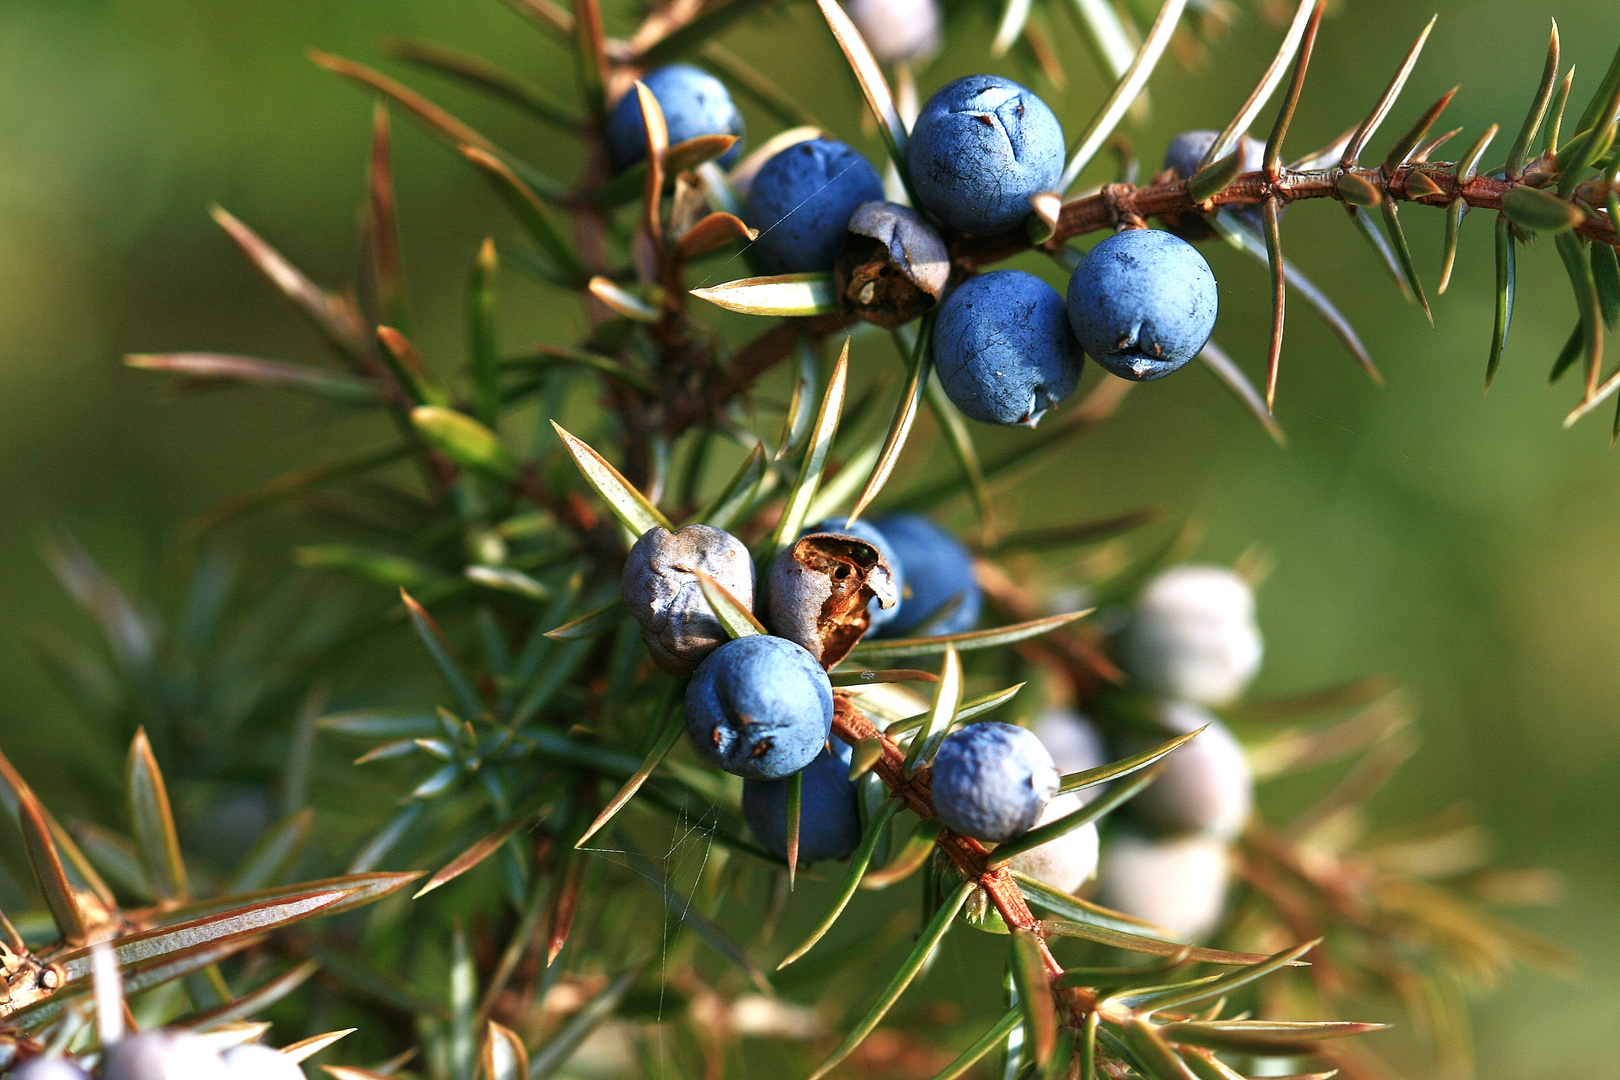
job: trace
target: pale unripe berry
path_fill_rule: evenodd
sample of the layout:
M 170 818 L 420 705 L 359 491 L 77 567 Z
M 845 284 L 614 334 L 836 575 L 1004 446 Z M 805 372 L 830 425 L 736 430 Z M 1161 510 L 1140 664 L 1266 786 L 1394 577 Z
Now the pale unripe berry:
M 848 0 L 846 11 L 876 59 L 884 63 L 924 59 L 937 52 L 940 44 L 940 13 L 937 0 Z
M 24 1064 L 10 1074 L 11 1080 L 90 1080 L 89 1074 L 78 1065 L 62 1058 L 44 1057 L 37 1057 Z
M 185 1032 L 151 1032 L 132 1035 L 120 1041 L 108 1050 L 103 1068 L 103 1080 L 229 1080 L 230 1075 L 223 1061 L 207 1040 Z
M 224 1061 L 228 1071 L 228 1080 L 306 1080 L 306 1074 L 294 1061 L 273 1048 L 258 1043 L 249 1043 L 231 1049 L 224 1054 Z
M 1031 728 L 1049 751 L 1060 773 L 1065 775 L 1085 771 L 1102 766 L 1110 760 L 1105 743 L 1100 733 L 1089 718 L 1074 709 L 1054 707 L 1045 710 L 1036 717 Z M 1101 792 L 1102 788 L 1090 788 L 1075 793 L 1083 803 Z
M 1229 873 L 1228 845 L 1214 837 L 1194 836 L 1158 841 L 1126 831 L 1113 836 L 1101 855 L 1097 901 L 1102 905 L 1162 927 L 1177 940 L 1194 943 L 1206 939 L 1216 928 L 1223 913 Z
M 1165 772 L 1126 805 L 1131 817 L 1157 836 L 1200 833 L 1228 841 L 1241 831 L 1251 812 L 1253 801 L 1253 776 L 1244 751 L 1229 729 L 1200 707 L 1183 702 L 1164 702 L 1157 711 L 1162 731 L 1151 736 L 1134 734 L 1121 742 L 1126 754 L 1137 753 L 1166 738 L 1207 727 L 1203 732 L 1165 757 Z
M 1165 695 L 1208 705 L 1222 705 L 1238 697 L 1259 669 L 1263 651 L 1252 590 L 1243 578 L 1226 568 L 1190 565 L 1173 568 L 1158 575 L 1144 589 L 1121 641 L 1121 659 L 1128 672 L 1142 687 Z
M 1073 893 L 1096 873 L 1099 854 L 1099 838 L 1095 823 L 1088 823 L 1036 848 L 1015 857 L 1008 862 L 1009 869 L 1028 875 L 1061 892 Z M 1083 802 L 1077 793 L 1064 793 L 1054 797 L 1036 822 L 1037 828 L 1082 809 Z

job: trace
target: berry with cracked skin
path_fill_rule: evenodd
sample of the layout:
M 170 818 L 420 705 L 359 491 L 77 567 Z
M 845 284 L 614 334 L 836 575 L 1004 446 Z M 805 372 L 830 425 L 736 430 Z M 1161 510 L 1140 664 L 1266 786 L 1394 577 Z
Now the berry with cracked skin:
M 1197 130 L 1180 133 L 1172 139 L 1166 150 L 1163 169 L 1177 179 L 1190 179 L 1198 172 L 1199 163 L 1219 133 L 1213 130 Z M 1168 229 L 1185 240 L 1196 241 L 1210 238 L 1216 234 L 1201 214 L 1191 212 L 1164 220 Z M 1239 138 L 1238 147 L 1242 154 L 1240 172 L 1258 172 L 1263 166 L 1265 143 L 1246 134 Z M 1235 208 L 1239 217 L 1257 231 L 1262 227 L 1260 207 L 1256 206 Z
M 883 64 L 923 60 L 932 57 L 940 47 L 941 14 L 937 0 L 847 0 L 846 11 L 876 59 Z
M 107 1051 L 103 1067 L 103 1080 L 224 1080 L 228 1075 L 223 1062 L 209 1041 L 188 1032 L 157 1031 L 133 1034 L 122 1039 Z
M 842 142 L 820 138 L 792 144 L 765 163 L 751 182 L 743 207 L 743 220 L 761 233 L 749 250 L 762 272 L 769 275 L 832 270 L 853 213 L 860 204 L 883 199 L 882 181 L 867 159 Z
M 851 531 L 827 532 L 808 532 L 778 554 L 771 566 L 765 593 L 765 622 L 772 632 L 804 647 L 818 663 L 829 670 L 848 655 L 870 628 L 873 606 L 895 608 L 899 598 L 899 587 L 882 550 L 866 538 Z
M 1197 835 L 1166 840 L 1150 838 L 1126 829 L 1112 833 L 1101 854 L 1096 899 L 1101 905 L 1164 928 L 1174 940 L 1192 944 L 1206 940 L 1217 927 L 1223 913 L 1230 870 L 1227 844 L 1216 838 Z
M 1010 869 L 1028 875 L 1061 892 L 1072 894 L 1095 874 L 1099 857 L 1099 838 L 1096 822 L 1091 822 L 1070 831 L 1057 838 L 1012 858 L 1007 865 Z M 1077 792 L 1055 795 L 1035 823 L 1035 827 L 1045 825 L 1080 810 L 1084 805 Z
M 1080 378 L 1084 357 L 1071 329 L 1063 297 L 1042 280 L 1024 271 L 1005 269 L 974 276 L 955 289 L 940 308 L 933 334 L 933 355 L 940 382 L 953 403 L 968 417 L 987 424 L 1035 426 L 1043 414 L 1073 391 Z
M 1052 707 L 1042 711 L 1031 724 L 1031 728 L 1049 751 L 1060 772 L 1065 775 L 1081 772 L 1100 767 L 1110 761 L 1103 736 L 1089 718 L 1074 709 L 1062 707 Z M 1087 788 L 1072 793 L 1083 803 L 1101 793 L 1102 788 Z
M 696 752 L 715 766 L 748 779 L 779 780 L 807 766 L 822 749 L 831 731 L 832 695 L 829 677 L 804 648 L 783 638 L 755 634 L 729 641 L 710 654 L 696 670 L 685 691 L 685 726 Z
M 1164 570 L 1147 584 L 1120 639 L 1120 662 L 1138 684 L 1161 695 L 1213 706 L 1225 705 L 1239 696 L 1259 670 L 1264 648 L 1256 619 L 1253 590 L 1241 576 L 1223 566 L 1187 565 Z
M 727 532 L 705 525 L 689 525 L 672 534 L 660 526 L 649 530 L 638 539 L 626 559 L 621 578 L 622 592 L 627 609 L 640 625 L 647 648 L 660 669 L 679 675 L 690 674 L 705 657 L 729 638 L 707 603 L 694 570 L 708 574 L 751 610 L 754 602 L 754 566 L 745 544 Z
M 1133 381 L 1150 381 L 1168 375 L 1195 357 L 1208 341 L 1217 317 L 1218 295 L 1215 278 L 1206 261 L 1189 243 L 1163 230 L 1131 229 L 1107 237 L 1086 254 L 1071 276 L 1067 292 L 1068 315 L 1075 335 L 1084 351 L 1112 374 Z
M 911 208 L 893 203 L 873 201 L 857 205 L 848 222 L 846 235 L 833 266 L 841 310 L 889 329 L 896 328 L 935 308 L 948 282 L 951 260 L 944 240 L 928 221 Z
M 58 1057 L 36 1057 L 23 1064 L 10 1074 L 10 1080 L 90 1080 L 90 1074 L 74 1062 Z
M 922 207 L 954 229 L 976 235 L 1000 233 L 1020 225 L 1031 213 L 1030 197 L 1055 187 L 1063 170 L 1066 150 L 1061 125 L 1048 106 L 1030 90 L 1008 79 L 990 75 L 974 75 L 955 80 L 938 90 L 924 105 L 912 130 L 906 157 L 912 186 Z
M 703 135 L 744 135 L 744 120 L 723 83 L 703 70 L 688 64 L 669 64 L 646 73 L 641 80 L 653 94 L 663 112 L 670 146 Z M 645 158 L 646 136 L 638 96 L 633 87 L 615 105 L 608 117 L 606 136 L 613 165 L 620 171 Z M 723 167 L 731 165 L 740 155 L 743 145 L 740 138 L 717 162 Z
M 802 772 L 799 857 L 801 865 L 847 858 L 859 844 L 862 835 L 857 785 L 848 778 L 852 751 L 848 744 L 834 736 Z M 787 779 L 765 781 L 745 780 L 743 790 L 743 813 L 753 834 L 765 848 L 785 860 L 787 853 Z
M 1155 743 L 1208 726 L 1206 730 L 1165 757 L 1165 771 L 1126 806 L 1127 813 L 1146 830 L 1157 835 L 1204 834 L 1228 841 L 1238 835 L 1247 821 L 1253 806 L 1253 776 L 1244 750 L 1228 728 L 1200 706 L 1184 702 L 1161 702 L 1156 714 L 1161 730 L 1150 735 L 1134 733 L 1121 741 L 1121 751 L 1127 755 L 1142 752 Z
M 885 537 L 902 570 L 903 584 L 898 613 L 884 626 L 882 636 L 901 637 L 920 635 L 939 636 L 968 632 L 977 624 L 983 596 L 973 574 L 972 556 L 964 544 L 922 514 L 896 514 L 875 520 L 872 524 Z
M 824 520 L 806 529 L 805 535 L 816 533 L 853 536 L 873 546 L 887 566 L 894 593 L 894 602 L 885 608 L 880 597 L 875 596 L 867 607 L 872 618 L 867 633 L 874 633 L 899 614 L 899 599 L 904 593 L 904 569 L 891 543 L 876 526 L 862 518 L 846 526 L 847 518 L 838 517 Z
M 948 827 L 959 833 L 985 841 L 1004 843 L 1030 830 L 1057 793 L 1060 777 L 1050 755 L 1032 731 L 1000 722 L 985 722 L 969 725 L 945 738 L 932 765 L 931 787 L 935 810 Z
M 249 1043 L 232 1048 L 224 1053 L 223 1058 L 228 1071 L 228 1080 L 305 1080 L 305 1073 L 299 1065 L 276 1049 L 257 1043 Z

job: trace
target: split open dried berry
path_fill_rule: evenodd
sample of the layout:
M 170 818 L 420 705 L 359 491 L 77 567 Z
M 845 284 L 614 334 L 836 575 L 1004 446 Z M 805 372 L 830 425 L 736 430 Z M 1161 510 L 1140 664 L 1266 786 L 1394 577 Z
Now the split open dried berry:
M 809 533 L 779 554 L 772 564 L 767 585 L 766 623 L 773 632 L 802 646 L 821 665 L 830 669 L 847 655 L 866 633 L 872 621 L 871 606 L 894 609 L 901 591 L 880 546 L 853 532 Z
M 947 284 L 950 268 L 947 247 L 935 229 L 915 210 L 889 202 L 869 202 L 858 205 L 848 221 L 847 234 L 833 266 L 842 310 L 892 330 L 935 308 Z

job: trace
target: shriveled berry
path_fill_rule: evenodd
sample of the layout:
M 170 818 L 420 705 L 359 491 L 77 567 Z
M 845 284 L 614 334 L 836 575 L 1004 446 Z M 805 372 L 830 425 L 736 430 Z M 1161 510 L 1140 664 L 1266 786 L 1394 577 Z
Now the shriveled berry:
M 1214 275 L 1201 255 L 1182 239 L 1162 230 L 1132 229 L 1109 236 L 1086 254 L 1071 276 L 1067 293 L 1068 315 L 1075 335 L 1084 351 L 1112 374 L 1134 381 L 1149 381 L 1163 377 L 1184 365 L 1202 350 L 1213 330 L 1219 305 Z
M 856 784 L 848 779 L 852 751 L 850 746 L 834 736 L 802 772 L 799 861 L 803 864 L 847 858 L 859 844 L 862 834 Z M 743 812 L 752 833 L 765 848 L 785 860 L 787 853 L 787 779 L 743 781 Z
M 1096 873 L 1099 855 L 1099 834 L 1095 823 L 1087 823 L 1055 839 L 1014 857 L 1008 863 L 1009 869 L 1028 875 L 1061 892 L 1073 893 Z M 1077 792 L 1055 795 L 1035 823 L 1035 827 L 1046 825 L 1081 809 L 1084 805 Z
M 1120 640 L 1120 661 L 1135 681 L 1145 688 L 1167 696 L 1215 706 L 1226 704 L 1241 694 L 1260 668 L 1264 647 L 1255 618 L 1255 598 L 1247 581 L 1227 568 L 1189 564 L 1166 570 L 1147 583 Z
M 643 638 L 656 664 L 673 674 L 688 674 L 728 637 L 706 600 L 694 571 L 706 573 L 751 609 L 754 598 L 754 567 L 747 548 L 734 535 L 706 525 L 689 525 L 672 534 L 661 526 L 648 530 L 635 542 L 626 560 L 620 579 L 626 608 L 641 626 Z
M 1227 844 L 1218 839 L 1199 835 L 1165 840 L 1153 839 L 1128 830 L 1112 833 L 1101 854 L 1096 900 L 1102 905 L 1164 928 L 1176 940 L 1195 944 L 1208 938 L 1218 925 L 1223 913 L 1230 869 Z
M 1203 732 L 1165 757 L 1165 772 L 1126 805 L 1126 812 L 1150 833 L 1161 835 L 1200 833 L 1228 840 L 1240 833 L 1253 807 L 1253 776 L 1244 751 L 1229 729 L 1201 707 L 1186 702 L 1163 702 L 1157 710 L 1159 732 L 1134 734 L 1120 743 L 1124 754 L 1138 753 L 1157 742 L 1207 726 Z
M 1066 148 L 1060 123 L 1047 105 L 1030 90 L 1010 80 L 992 75 L 973 75 L 955 80 L 940 89 L 925 103 L 912 130 L 907 155 L 911 183 L 922 207 L 953 228 L 969 234 L 992 234 L 1015 228 L 1031 214 L 1030 197 L 1055 187 L 1063 170 Z
M 1004 842 L 1030 830 L 1057 792 L 1060 777 L 1050 755 L 1031 731 L 1006 723 L 986 722 L 967 726 L 945 738 L 932 766 L 932 792 L 935 808 L 941 819 L 956 832 L 985 841 Z
M 755 780 L 781 779 L 807 766 L 822 749 L 831 731 L 832 697 L 829 677 L 804 648 L 783 638 L 757 635 L 734 639 L 719 647 L 698 667 L 685 691 L 685 724 L 694 749 L 707 760 L 726 771 Z
M 873 524 L 886 539 L 902 570 L 903 582 L 899 611 L 883 628 L 883 636 L 900 637 L 923 633 L 935 636 L 969 632 L 977 622 L 983 598 L 974 577 L 971 554 L 959 540 L 924 516 L 913 514 L 896 514 L 875 520 Z
M 641 79 L 658 102 L 663 113 L 671 145 L 704 135 L 744 135 L 744 120 L 723 83 L 703 70 L 688 64 L 671 64 L 649 71 Z M 618 169 L 623 169 L 645 158 L 645 129 L 638 96 L 633 90 L 618 100 L 608 118 L 606 135 L 613 164 Z M 743 151 L 740 141 L 718 160 L 722 166 L 730 166 Z
M 984 423 L 1034 426 L 1045 412 L 1072 392 L 1079 380 L 1084 356 L 1069 324 L 1063 298 L 1050 286 L 1030 273 L 1011 269 L 994 271 L 971 278 L 955 289 L 940 309 L 933 334 L 933 354 L 940 381 L 951 401 L 966 415 Z
M 826 139 L 811 139 L 791 145 L 767 161 L 752 180 L 743 206 L 743 219 L 760 234 L 749 250 L 764 274 L 831 271 L 855 209 L 863 203 L 883 199 L 882 182 L 877 172 L 863 156 L 843 143 Z
M 849 653 L 870 627 L 872 606 L 895 608 L 900 588 L 879 546 L 852 531 L 808 533 L 779 554 L 771 566 L 767 592 L 767 624 L 775 633 L 804 647 L 821 666 L 831 668 Z
M 856 207 L 848 222 L 846 235 L 833 267 L 842 310 L 887 328 L 895 328 L 935 308 L 949 278 L 949 256 L 944 240 L 922 216 L 908 207 L 886 202 L 866 202 Z
M 928 59 L 939 50 L 941 17 L 937 0 L 847 0 L 846 11 L 876 59 L 885 64 Z
M 229 1049 L 223 1056 L 228 1072 L 228 1080 L 305 1080 L 305 1073 L 296 1062 L 272 1048 L 258 1043 L 249 1043 Z

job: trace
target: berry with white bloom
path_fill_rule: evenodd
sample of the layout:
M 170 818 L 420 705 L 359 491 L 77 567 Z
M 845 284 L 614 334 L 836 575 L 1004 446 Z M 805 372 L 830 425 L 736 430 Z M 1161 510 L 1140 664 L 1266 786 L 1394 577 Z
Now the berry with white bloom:
M 1255 599 L 1249 584 L 1230 569 L 1189 564 L 1160 573 L 1144 589 L 1120 643 L 1122 665 L 1141 686 L 1161 694 L 1206 705 L 1222 705 L 1238 697 L 1259 670 L 1263 652 L 1261 636 L 1255 620 Z

